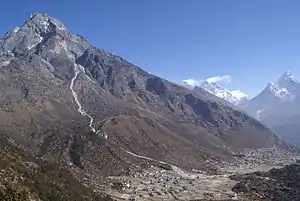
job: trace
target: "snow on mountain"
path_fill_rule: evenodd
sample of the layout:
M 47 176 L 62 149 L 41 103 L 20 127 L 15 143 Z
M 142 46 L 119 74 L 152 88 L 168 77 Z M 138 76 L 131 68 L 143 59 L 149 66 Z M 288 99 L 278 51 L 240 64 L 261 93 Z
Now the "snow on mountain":
M 256 117 L 254 117 L 258 120 L 262 120 L 260 118 L 260 114 L 265 110 L 263 109 L 259 110 L 256 112 Z
M 232 91 L 224 88 L 214 82 L 205 81 L 199 86 L 204 89 L 210 93 L 227 101 L 234 105 L 238 104 L 241 100 L 247 99 L 248 96 L 239 90 L 234 90 Z
M 284 72 L 278 80 L 277 83 L 282 84 L 284 85 L 286 82 L 290 82 L 299 83 L 299 81 L 295 79 L 291 73 L 292 72 L 286 71 L 288 72 Z
M 300 85 L 299 81 L 295 80 L 290 72 L 286 72 L 282 74 L 282 76 L 274 83 L 275 82 L 270 82 L 267 86 L 257 97 L 264 97 L 261 95 L 265 94 L 269 94 L 275 98 L 280 100 L 281 101 L 290 101 L 294 100 L 297 95 L 299 95 L 300 89 Z
M 224 77 L 221 77 L 217 76 L 219 77 L 214 77 L 214 79 L 209 78 L 205 81 L 200 81 L 192 79 L 189 79 L 183 80 L 181 84 L 186 87 L 192 89 L 196 86 L 200 87 L 210 93 L 229 102 L 230 103 L 235 105 L 239 103 L 240 101 L 248 99 L 248 96 L 244 93 L 239 90 L 229 90 L 222 87 L 218 84 L 217 83 L 215 78 L 221 79 L 225 79 Z M 228 76 L 226 76 L 226 78 L 227 79 Z
M 282 100 L 283 101 L 289 100 L 293 98 L 292 94 L 288 91 L 288 89 L 281 87 L 277 81 L 276 83 L 270 82 L 268 86 L 267 85 L 268 90 L 270 90 L 273 94 L 276 97 Z
M 293 111 L 293 109 L 289 107 L 294 107 L 295 103 L 299 100 L 300 94 L 300 83 L 296 80 L 295 80 L 290 72 L 284 72 L 279 78 L 276 82 L 270 82 L 258 95 L 242 104 L 239 104 L 239 107 L 246 110 L 249 114 L 258 119 L 263 119 L 262 120 L 267 118 L 274 117 L 273 113 L 282 109 L 286 110 L 287 113 Z
M 294 78 L 290 72 L 284 72 L 275 82 L 271 82 L 256 96 L 249 100 L 242 103 L 238 105 L 239 108 L 246 112 L 253 117 L 262 122 L 266 125 L 277 135 L 288 142 L 300 146 L 299 135 L 300 123 L 300 112 L 299 108 L 300 104 L 300 82 Z

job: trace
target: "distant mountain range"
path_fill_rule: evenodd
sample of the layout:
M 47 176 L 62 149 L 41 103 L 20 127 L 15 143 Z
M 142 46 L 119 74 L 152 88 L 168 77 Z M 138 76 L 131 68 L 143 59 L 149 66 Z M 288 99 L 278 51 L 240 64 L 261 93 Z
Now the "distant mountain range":
M 190 87 L 197 91 L 199 87 L 212 94 L 222 99 L 264 123 L 272 129 L 277 135 L 291 143 L 298 145 L 300 145 L 300 82 L 294 78 L 290 72 L 284 72 L 276 82 L 270 82 L 257 96 L 250 98 L 244 93 L 238 90 L 232 91 L 224 88 L 216 83 L 213 83 L 206 81 L 195 83 L 191 83 L 184 80 L 183 85 Z M 194 88 L 191 84 L 198 85 Z
M 215 82 L 212 82 L 208 79 L 204 81 L 200 81 L 196 83 L 195 82 L 191 82 L 191 80 L 184 80 L 182 81 L 182 85 L 193 90 L 196 90 L 196 92 L 198 87 L 199 87 L 212 94 L 216 96 L 225 100 L 231 104 L 236 105 L 245 100 L 248 100 L 248 95 L 239 90 L 229 90 L 224 88 Z

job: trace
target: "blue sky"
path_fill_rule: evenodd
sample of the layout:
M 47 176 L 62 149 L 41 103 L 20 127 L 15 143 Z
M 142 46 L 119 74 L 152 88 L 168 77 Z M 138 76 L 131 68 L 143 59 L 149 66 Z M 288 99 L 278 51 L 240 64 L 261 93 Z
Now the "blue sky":
M 293 0 L 222 0 L 153 0 L 149 1 L 135 0 L 53 0 L 49 1 L 37 0 L 27 0 L 25 1 L 7 1 L 1 3 L 0 12 L 1 21 L 0 26 L 1 35 L 15 26 L 20 26 L 32 12 L 46 12 L 50 15 L 59 19 L 73 32 L 83 35 L 96 46 L 103 48 L 120 55 L 150 72 L 175 82 L 190 78 L 200 80 L 214 76 L 231 75 L 231 82 L 222 84 L 231 89 L 239 89 L 252 96 L 265 87 L 268 81 L 275 80 L 286 70 L 290 70 L 296 78 L 300 78 L 300 1 Z

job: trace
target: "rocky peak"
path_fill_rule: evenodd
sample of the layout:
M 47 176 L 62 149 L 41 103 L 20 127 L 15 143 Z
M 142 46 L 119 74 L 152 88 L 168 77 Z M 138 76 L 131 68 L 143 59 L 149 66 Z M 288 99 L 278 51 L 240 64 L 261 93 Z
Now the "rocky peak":
M 263 97 L 264 100 L 273 100 L 273 98 L 275 98 L 279 100 L 287 100 L 289 99 L 291 95 L 289 91 L 285 88 L 280 87 L 280 85 L 276 82 L 277 83 L 271 82 L 269 82 L 265 89 L 256 97 Z
M 288 113 L 292 113 L 292 110 L 286 110 L 291 105 L 297 104 L 297 100 L 299 100 L 300 90 L 300 83 L 292 76 L 291 72 L 287 71 L 282 74 L 275 82 L 269 82 L 267 86 L 256 96 L 250 100 L 238 106 L 244 109 L 250 114 L 261 120 L 266 119 L 267 116 L 271 114 L 276 111 L 281 111 L 280 115 L 289 111 Z M 277 107 L 282 104 L 285 111 L 281 110 Z
M 13 52 L 15 56 L 22 56 L 27 55 L 28 51 L 36 47 L 41 43 L 52 36 L 54 37 L 58 36 L 61 38 L 68 38 L 70 35 L 68 31 L 64 25 L 59 21 L 51 17 L 44 13 L 35 13 L 30 16 L 20 28 L 17 27 L 11 31 L 6 34 L 0 44 L 1 48 L 0 49 L 0 54 L 9 52 Z
M 263 92 L 263 93 L 267 93 L 281 99 L 282 100 L 293 100 L 300 92 L 300 85 L 298 81 L 294 79 L 294 78 L 290 72 L 286 72 L 282 74 L 276 82 L 270 82 L 267 86 Z
M 43 13 L 33 13 L 35 14 L 31 14 L 28 20 L 27 19 L 23 26 L 27 26 L 29 27 L 33 25 L 35 25 L 39 27 L 41 29 L 47 30 L 46 29 L 48 28 L 49 24 L 50 18 L 47 14 Z
M 274 98 L 281 100 L 281 101 L 294 100 L 294 98 L 300 94 L 300 83 L 296 80 L 294 78 L 291 73 L 292 72 L 287 71 L 282 74 L 276 82 L 270 82 L 266 87 L 257 97 L 265 97 Z
M 283 73 L 278 80 L 278 82 L 290 80 L 294 79 L 293 78 L 293 77 L 291 73 L 292 72 L 287 71 Z
M 284 88 L 290 92 L 291 94 L 298 95 L 296 94 L 300 93 L 300 85 L 299 81 L 298 81 L 294 78 L 290 72 L 285 72 L 278 80 L 276 83 L 277 83 L 280 88 Z
M 23 26 L 26 26 L 36 28 L 43 32 L 47 32 L 48 28 L 52 28 L 51 32 L 52 31 L 59 31 L 57 30 L 63 31 L 67 31 L 67 29 L 63 23 L 56 19 L 49 16 L 48 14 L 44 13 L 35 13 L 30 16 L 30 17 L 25 23 Z

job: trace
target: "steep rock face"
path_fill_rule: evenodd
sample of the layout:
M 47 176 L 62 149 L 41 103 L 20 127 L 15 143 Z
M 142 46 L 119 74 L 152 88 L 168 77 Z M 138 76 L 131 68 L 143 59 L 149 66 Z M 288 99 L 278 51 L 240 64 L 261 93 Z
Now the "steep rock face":
M 218 102 L 207 92 L 195 92 L 150 74 L 120 57 L 94 47 L 81 37 L 70 33 L 61 22 L 45 14 L 36 13 L 21 27 L 6 34 L 0 42 L 0 87 L 1 121 L 0 132 L 9 137 L 13 138 L 22 148 L 39 157 L 58 160 L 65 165 L 79 167 L 95 175 L 102 175 L 123 174 L 129 169 L 134 169 L 144 161 L 129 154 L 125 150 L 152 158 L 188 168 L 201 168 L 201 163 L 208 159 L 215 160 L 230 159 L 232 151 L 249 147 L 271 147 L 279 143 L 278 139 L 262 124 L 250 117 L 233 109 L 227 105 Z

